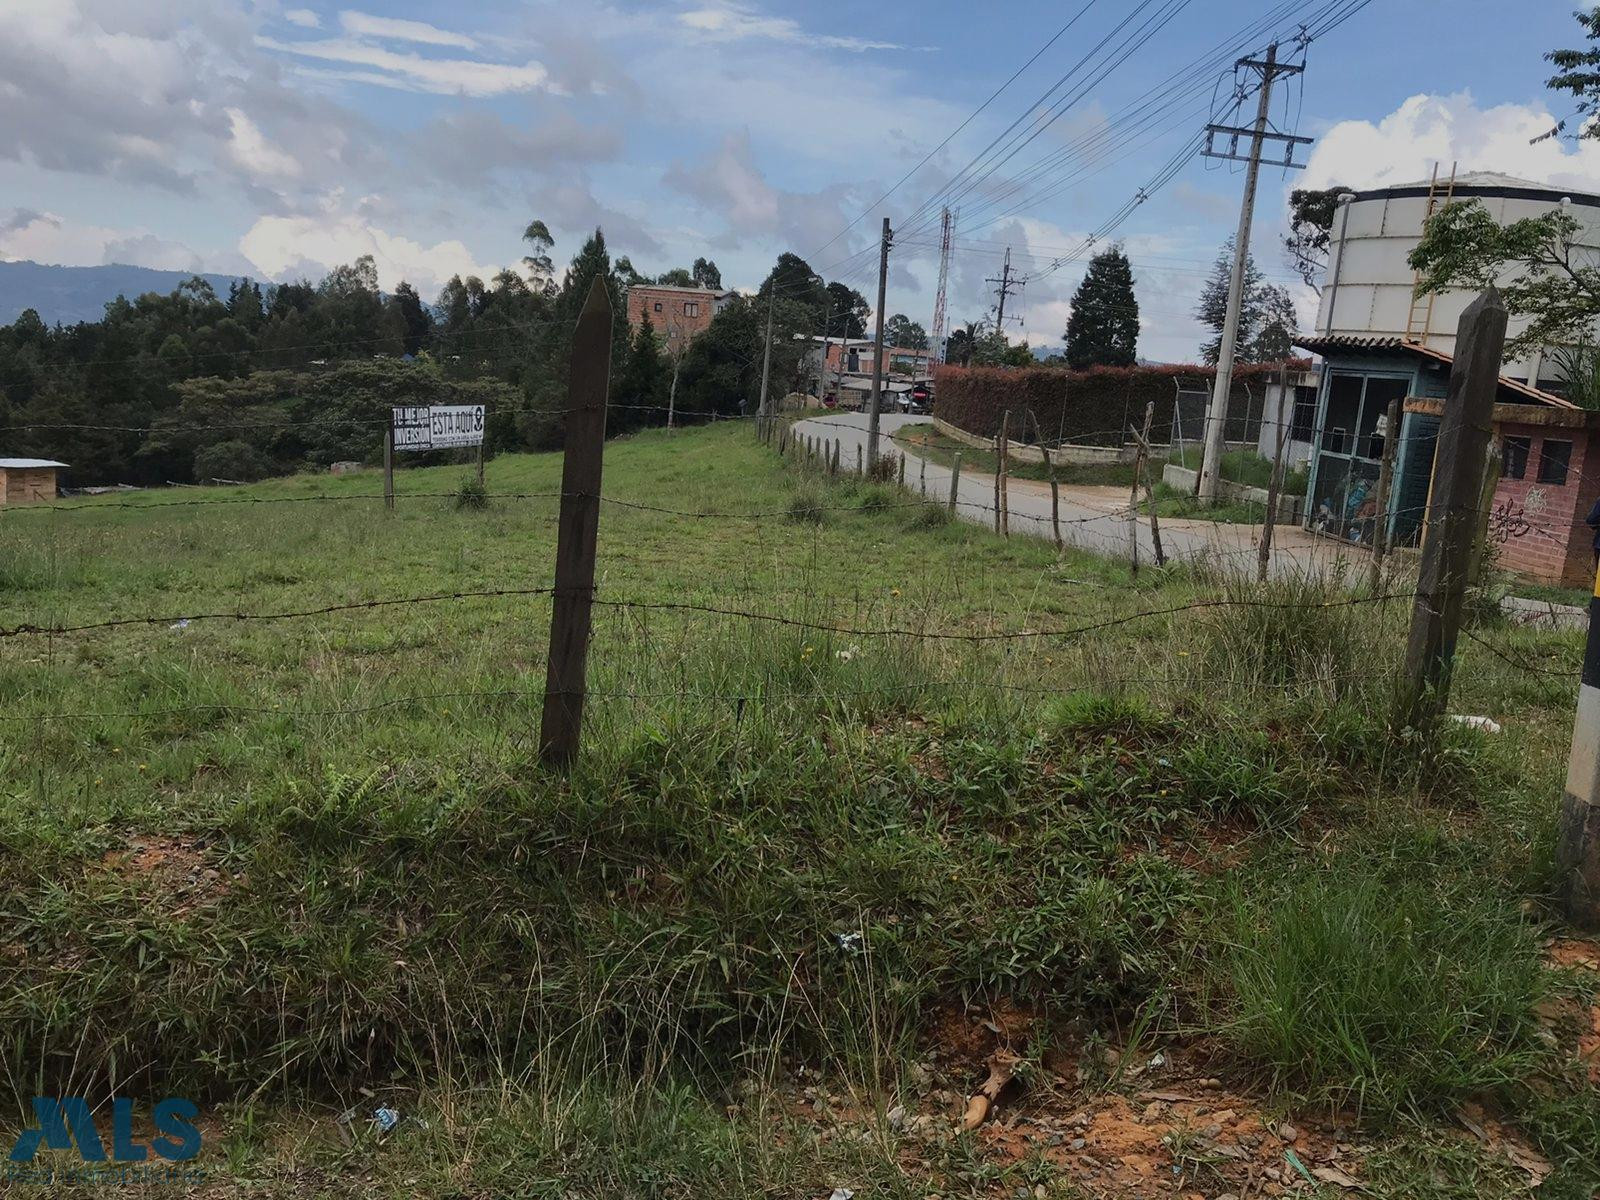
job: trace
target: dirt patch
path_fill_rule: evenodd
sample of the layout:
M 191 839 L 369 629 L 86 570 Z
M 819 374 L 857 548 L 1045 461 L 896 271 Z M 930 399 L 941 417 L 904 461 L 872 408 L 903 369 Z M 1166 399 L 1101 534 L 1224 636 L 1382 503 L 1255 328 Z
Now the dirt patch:
M 1600 973 L 1600 943 L 1593 940 L 1574 938 L 1555 938 L 1546 945 L 1547 960 L 1553 967 Z
M 203 905 L 213 903 L 227 893 L 236 882 L 235 878 L 211 864 L 206 852 L 206 843 L 200 837 L 150 834 L 128 835 L 123 847 L 107 852 L 99 862 L 100 868 L 139 888 L 163 893 L 172 901 L 171 915 L 181 917 Z

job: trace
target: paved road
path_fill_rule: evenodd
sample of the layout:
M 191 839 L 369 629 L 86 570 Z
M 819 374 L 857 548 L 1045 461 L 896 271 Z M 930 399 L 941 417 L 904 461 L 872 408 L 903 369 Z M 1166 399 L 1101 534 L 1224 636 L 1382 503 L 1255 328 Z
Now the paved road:
M 1130 552 L 1128 494 L 1123 489 L 1067 487 L 1061 489 L 1062 539 L 1074 547 L 1126 560 Z M 1259 527 L 1191 520 L 1161 519 L 1160 526 L 1164 550 L 1171 559 L 1213 558 L 1255 571 Z M 1315 538 L 1296 527 L 1276 527 L 1271 567 L 1275 575 L 1325 569 L 1352 552 L 1331 539 Z M 1049 485 L 1012 478 L 1007 492 L 1011 533 L 1052 539 Z M 841 468 L 854 470 L 857 445 L 866 446 L 867 416 L 857 412 L 830 412 L 797 422 L 793 430 L 798 435 L 842 442 Z M 993 477 L 963 470 L 959 484 L 958 516 L 992 528 L 994 517 Z M 904 443 L 880 439 L 880 454 L 906 454 L 908 486 L 918 487 L 924 460 L 909 452 Z M 931 460 L 925 462 L 928 495 L 948 500 L 951 471 Z M 927 423 L 928 417 L 883 414 L 880 431 L 892 434 L 908 425 Z M 1141 563 L 1155 562 L 1148 519 L 1137 521 Z

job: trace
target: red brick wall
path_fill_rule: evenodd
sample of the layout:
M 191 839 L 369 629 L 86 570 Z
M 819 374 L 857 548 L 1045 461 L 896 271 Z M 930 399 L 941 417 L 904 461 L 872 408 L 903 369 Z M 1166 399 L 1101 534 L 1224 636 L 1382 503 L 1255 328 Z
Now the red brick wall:
M 1498 567 L 1540 583 L 1587 587 L 1594 581 L 1593 533 L 1583 521 L 1600 493 L 1600 448 L 1589 429 L 1500 423 L 1495 427 L 1502 444 L 1508 437 L 1528 438 L 1530 446 L 1524 479 L 1503 478 L 1497 488 L 1491 530 L 1497 546 Z M 1566 483 L 1559 486 L 1538 481 L 1546 441 L 1571 441 L 1572 450 Z
M 714 315 L 716 296 L 715 292 L 692 293 L 671 289 L 640 285 L 629 288 L 627 306 L 630 328 L 637 329 L 647 314 L 657 335 L 662 338 L 670 350 L 675 350 L 708 328 Z M 698 307 L 694 316 L 689 314 L 690 307 Z

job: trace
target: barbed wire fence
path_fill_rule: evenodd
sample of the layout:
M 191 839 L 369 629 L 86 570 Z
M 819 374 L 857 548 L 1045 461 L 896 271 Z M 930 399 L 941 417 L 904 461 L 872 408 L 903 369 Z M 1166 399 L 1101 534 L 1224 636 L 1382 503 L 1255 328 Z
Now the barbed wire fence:
M 521 710 L 541 703 L 566 723 L 566 742 L 542 728 L 538 745 L 549 761 L 562 766 L 575 756 L 584 700 L 606 703 L 692 702 L 725 705 L 737 712 L 762 701 L 797 703 L 960 695 L 1073 696 L 1133 687 L 1216 686 L 1283 696 L 1307 687 L 1305 680 L 1277 679 L 1265 670 L 1183 669 L 1187 651 L 1171 651 L 1165 670 L 1122 671 L 1094 658 L 1096 643 L 1117 631 L 1146 624 L 1170 630 L 1177 619 L 1261 609 L 1288 615 L 1389 612 L 1410 604 L 1424 624 L 1446 619 L 1457 590 L 1442 603 L 1437 588 L 1390 579 L 1383 589 L 1299 599 L 1223 586 L 1215 596 L 1138 607 L 1085 621 L 1040 621 L 1027 612 L 959 617 L 928 607 L 909 620 L 830 620 L 815 612 L 815 595 L 768 595 L 766 605 L 622 595 L 594 577 L 598 515 L 602 507 L 698 522 L 766 523 L 792 514 L 792 508 L 692 508 L 608 495 L 600 483 L 606 403 L 610 313 L 605 338 L 578 339 L 567 418 L 600 415 L 599 437 L 569 438 L 564 455 L 570 469 L 559 489 L 489 492 L 499 501 L 556 502 L 559 512 L 537 515 L 560 523 L 556 554 L 586 565 L 589 579 L 552 576 L 502 586 L 428 590 L 284 607 L 175 606 L 158 611 L 115 612 L 90 619 L 37 619 L 0 625 L 0 649 L 42 641 L 49 647 L 138 628 L 181 629 L 195 624 L 253 628 L 390 611 L 549 601 L 551 641 L 545 685 L 445 688 L 339 703 L 264 702 L 241 698 L 182 704 L 147 703 L 24 711 L 31 703 L 0 713 L 0 724 L 50 726 L 196 715 L 268 714 L 287 720 L 322 720 L 453 703 Z M 816 672 L 798 687 L 766 670 L 717 687 L 659 686 L 665 668 L 592 685 L 570 653 L 589 650 L 596 611 L 646 630 L 652 616 L 711 622 L 704 629 L 768 628 L 794 634 L 817 656 L 855 656 L 858 642 L 880 645 L 884 661 L 944 648 L 914 679 L 895 674 L 863 687 Z M 46 514 L 87 520 L 96 512 L 230 505 L 381 504 L 380 494 L 285 495 L 95 500 L 32 508 L 0 509 L 8 522 Z M 1525 678 L 1559 696 L 1576 686 L 1577 648 L 1535 648 L 1457 624 L 1462 638 Z M 868 512 L 960 511 L 983 523 L 995 515 L 992 501 L 928 495 L 925 480 L 906 480 L 918 441 L 886 432 L 898 460 Z M 827 453 L 806 426 L 739 417 L 795 471 L 822 481 L 847 475 L 839 438 Z M 1022 645 L 1060 654 L 1076 646 L 1089 668 L 1083 681 L 1009 675 L 1005 657 L 954 657 L 987 649 L 1002 655 Z M 1364 663 L 1331 665 L 1317 673 L 1314 687 L 1337 689 L 1394 683 L 1404 672 Z M 1062 538 L 1062 528 L 1138 519 L 1139 507 L 1131 505 L 1079 518 L 1011 512 L 1038 536 Z M 1484 513 L 1476 504 L 1458 503 L 1435 512 L 1435 520 L 1474 528 Z M 591 481 L 572 485 L 570 466 L 586 456 L 594 467 Z M 429 490 L 401 493 L 404 500 L 451 499 L 456 493 Z M 863 510 L 858 499 L 814 505 L 818 511 Z M 580 613 L 559 614 L 561 599 L 581 599 Z M 115 661 L 116 646 L 106 647 L 100 661 Z M 1446 566 L 1447 583 L 1461 574 L 1459 567 Z M 1428 686 L 1449 686 L 1447 670 Z M 570 647 L 564 664 L 557 646 Z M 637 647 L 650 650 L 646 632 Z

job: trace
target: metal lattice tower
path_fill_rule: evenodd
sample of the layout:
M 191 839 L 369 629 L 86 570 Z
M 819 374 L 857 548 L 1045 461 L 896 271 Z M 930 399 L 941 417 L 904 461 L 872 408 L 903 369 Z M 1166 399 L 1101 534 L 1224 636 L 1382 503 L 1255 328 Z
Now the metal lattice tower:
M 939 366 L 944 362 L 947 319 L 947 287 L 950 255 L 952 250 L 953 222 L 951 210 L 944 207 L 942 215 L 942 233 L 939 278 L 930 336 L 930 368 Z

